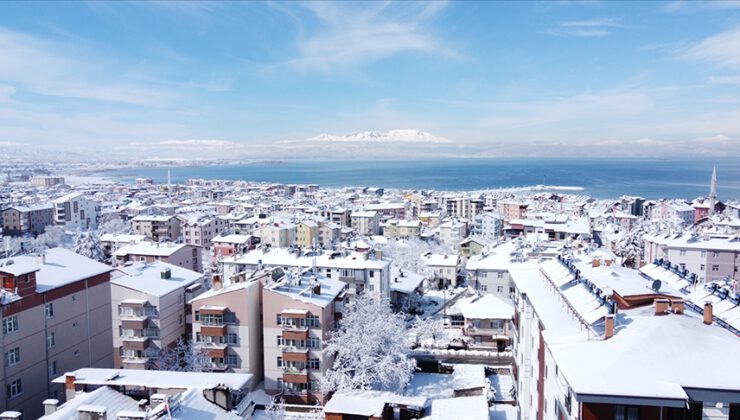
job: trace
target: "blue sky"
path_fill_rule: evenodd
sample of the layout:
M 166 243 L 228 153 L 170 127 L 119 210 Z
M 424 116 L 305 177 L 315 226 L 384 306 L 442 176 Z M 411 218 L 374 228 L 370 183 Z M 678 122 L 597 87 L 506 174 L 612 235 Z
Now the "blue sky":
M 238 154 L 277 155 L 290 153 L 284 142 L 310 138 L 322 133 L 345 134 L 359 131 L 416 128 L 450 140 L 438 153 L 458 156 L 601 155 L 639 156 L 740 154 L 740 2 L 626 2 L 601 2 L 311 3 L 41 2 L 4 3 L 0 3 L 0 144 L 87 152 L 223 155 L 225 148 Z

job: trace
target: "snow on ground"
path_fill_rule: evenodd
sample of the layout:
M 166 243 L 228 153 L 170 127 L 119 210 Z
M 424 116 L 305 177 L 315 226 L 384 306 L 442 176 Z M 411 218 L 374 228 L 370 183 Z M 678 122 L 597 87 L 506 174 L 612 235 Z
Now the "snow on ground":
M 490 420 L 517 420 L 517 409 L 515 406 L 503 404 L 497 404 L 489 407 L 489 416 Z
M 513 400 L 513 395 L 512 397 L 511 392 L 513 385 L 513 377 L 509 374 L 497 374 L 488 376 L 489 382 L 490 380 L 491 387 L 495 392 L 495 401 L 509 401 Z
M 422 318 L 426 318 L 441 312 L 446 301 L 448 306 L 451 306 L 454 301 L 468 290 L 467 287 L 459 287 L 452 290 L 426 290 L 422 299 L 421 307 L 424 312 L 420 317 Z

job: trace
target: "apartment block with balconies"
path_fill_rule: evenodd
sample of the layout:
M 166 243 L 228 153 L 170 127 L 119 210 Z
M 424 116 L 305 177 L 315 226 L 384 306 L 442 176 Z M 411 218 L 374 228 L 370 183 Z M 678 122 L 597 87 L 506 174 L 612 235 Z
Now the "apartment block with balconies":
M 266 392 L 273 394 L 282 393 L 283 399 L 290 403 L 303 404 L 312 404 L 325 401 L 318 387 L 325 372 L 332 366 L 333 359 L 323 351 L 331 331 L 343 308 L 347 287 L 344 282 L 317 275 L 310 270 L 299 274 L 288 274 L 274 281 L 268 282 L 262 290 L 262 298 L 264 337 L 264 368 Z
M 174 344 L 178 338 L 190 334 L 188 301 L 202 291 L 204 278 L 203 274 L 162 262 L 157 261 L 150 263 L 140 262 L 128 263 L 118 268 L 113 274 L 111 285 L 113 351 L 115 368 L 138 369 L 156 368 L 158 356 L 161 350 Z
M 49 382 L 63 372 L 86 367 L 111 367 L 113 362 L 111 347 L 110 288 L 110 267 L 61 248 L 53 248 L 37 256 L 21 256 L 0 260 L 0 307 L 2 330 L 0 349 L 5 358 L 5 363 L 0 363 L 0 386 L 5 392 L 0 399 L 0 412 L 10 410 L 23 413 L 24 418 L 37 418 L 43 414 L 42 400 L 60 397 Z
M 213 288 L 190 301 L 193 320 L 192 335 L 197 345 L 206 348 L 211 358 L 214 370 L 228 372 L 250 373 L 255 376 L 257 382 L 261 381 L 263 376 L 262 347 L 261 292 L 262 284 L 270 274 L 269 270 L 250 277 L 243 276 L 232 276 L 223 282 L 220 276 L 214 276 Z

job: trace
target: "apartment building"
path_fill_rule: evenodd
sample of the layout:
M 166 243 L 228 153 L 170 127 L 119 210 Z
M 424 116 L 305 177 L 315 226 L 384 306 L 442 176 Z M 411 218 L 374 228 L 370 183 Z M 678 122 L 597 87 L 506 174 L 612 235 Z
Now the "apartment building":
M 690 205 L 683 202 L 676 203 L 664 202 L 660 202 L 651 208 L 650 213 L 650 218 L 655 221 L 672 220 L 680 221 L 682 223 L 686 225 L 692 225 L 694 221 L 695 208 Z
M 191 215 L 181 215 L 177 216 L 180 220 L 180 225 L 181 233 L 184 239 L 185 243 L 198 246 L 206 247 L 210 247 L 212 239 L 227 229 L 228 225 L 227 221 L 215 216 Z
M 50 386 L 50 381 L 60 373 L 84 367 L 111 367 L 113 363 L 111 325 L 110 267 L 61 248 L 53 248 L 37 256 L 21 256 L 0 260 L 0 274 L 3 278 L 0 299 L 3 331 L 0 348 L 6 363 L 0 364 L 2 389 L 6 391 L 0 399 L 0 412 L 7 410 L 21 412 L 24 419 L 34 419 L 43 414 L 42 400 L 59 397 Z
M 112 257 L 114 251 L 124 246 L 141 242 L 152 241 L 144 235 L 118 234 L 113 234 L 107 233 L 100 236 L 99 240 L 104 252 L 108 258 Z
M 457 247 L 460 242 L 467 236 L 467 228 L 466 224 L 456 220 L 450 219 L 439 225 L 439 240 L 450 247 Z
M 65 177 L 41 176 L 35 176 L 31 178 L 31 185 L 42 188 L 48 188 L 56 185 L 60 185 L 65 183 Z
M 227 235 L 220 235 L 211 239 L 211 245 L 213 249 L 214 258 L 219 258 L 228 257 L 246 252 L 254 248 L 259 239 L 250 235 L 231 234 Z
M 273 273 L 269 271 L 261 271 L 251 276 L 240 274 L 222 279 L 220 276 L 214 276 L 213 287 L 190 301 L 193 322 L 192 327 L 192 335 L 197 344 L 206 348 L 211 358 L 213 369 L 218 371 L 251 373 L 259 383 L 263 378 L 261 300 L 261 287 Z
M 434 280 L 439 288 L 444 288 L 448 286 L 457 287 L 457 280 L 461 265 L 461 260 L 459 255 L 455 254 L 432 254 L 431 252 L 421 256 L 421 261 L 434 272 Z
M 385 202 L 387 203 L 368 204 L 365 208 L 366 211 L 374 211 L 378 213 L 381 218 L 386 218 L 405 219 L 407 211 L 407 206 L 405 202 Z
M 489 242 L 494 242 L 500 239 L 503 233 L 503 216 L 497 213 L 491 212 L 476 214 L 474 221 L 472 230 L 473 234 Z
M 176 241 L 181 235 L 181 224 L 180 219 L 172 215 L 142 215 L 140 214 L 131 219 L 131 226 L 134 234 L 144 235 L 155 241 Z
M 712 314 L 712 302 L 698 310 L 690 309 L 680 293 L 669 286 L 654 284 L 633 270 L 616 266 L 608 261 L 582 256 L 573 260 L 555 259 L 511 271 L 516 288 L 513 336 L 519 418 L 556 419 L 701 419 L 734 419 L 740 412 L 740 366 L 736 363 L 718 363 L 719 360 L 734 360 L 740 348 L 736 335 L 717 325 Z
M 319 225 L 317 222 L 310 220 L 301 220 L 296 223 L 296 244 L 301 247 L 312 247 L 319 244 L 320 240 L 320 232 Z
M 329 246 L 333 243 L 341 239 L 342 231 L 341 226 L 335 223 L 331 222 L 321 222 L 319 228 L 319 242 L 321 246 Z
M 101 209 L 100 204 L 87 198 L 81 193 L 71 193 L 56 199 L 52 201 L 54 217 L 54 224 L 63 226 L 68 230 L 92 230 L 97 229 Z
M 265 391 L 271 394 L 281 393 L 287 403 L 308 404 L 324 403 L 325 398 L 320 392 L 320 382 L 325 372 L 332 366 L 333 360 L 330 356 L 324 353 L 325 344 L 334 328 L 334 323 L 342 309 L 347 285 L 343 282 L 315 274 L 309 270 L 296 275 L 287 274 L 275 281 L 268 282 L 262 290 L 262 313 L 264 337 L 264 363 Z
M 116 265 L 120 266 L 128 262 L 141 262 L 152 263 L 156 261 L 162 261 L 177 266 L 202 273 L 201 248 L 193 245 L 171 243 L 140 242 L 124 246 L 114 251 L 113 256 L 116 261 Z
M 515 201 L 503 201 L 498 203 L 505 220 L 518 219 L 525 218 L 527 214 L 528 204 L 523 203 Z
M 290 222 L 284 221 L 273 221 L 259 227 L 254 230 L 254 235 L 260 238 L 262 244 L 269 245 L 278 248 L 286 248 L 296 244 L 297 230 L 296 225 Z
M 179 337 L 186 336 L 190 333 L 188 301 L 203 291 L 204 276 L 200 273 L 160 261 L 150 263 L 140 262 L 129 262 L 118 268 L 111 275 L 111 303 L 114 368 L 141 369 L 157 368 L 157 357 L 162 349 L 174 344 Z
M 358 235 L 370 236 L 379 234 L 379 224 L 380 220 L 378 212 L 374 211 L 356 211 L 351 213 L 351 225 L 352 227 Z
M 416 238 L 420 237 L 422 224 L 420 220 L 399 220 L 394 219 L 387 221 L 383 229 L 383 236 L 390 238 Z
M 459 310 L 463 320 L 463 334 L 473 339 L 475 347 L 480 348 L 494 349 L 500 352 L 505 350 L 510 342 L 511 321 L 514 314 L 514 306 L 508 298 L 503 299 L 491 294 L 479 295 L 462 299 L 455 305 Z
M 30 206 L 13 206 L 3 210 L 3 234 L 11 236 L 20 236 L 28 234 L 33 235 L 37 235 L 43 233 L 46 227 L 53 224 L 53 207 L 49 204 L 42 204 Z
M 348 293 L 353 294 L 368 291 L 379 294 L 386 298 L 390 298 L 390 259 L 384 259 L 381 252 L 333 251 L 323 250 L 309 251 L 282 249 L 266 249 L 262 248 L 248 252 L 243 255 L 227 258 L 222 261 L 224 276 L 228 277 L 244 271 L 253 271 L 263 268 L 272 268 L 295 269 L 311 267 L 316 267 L 320 273 L 329 278 L 339 280 L 348 284 Z
M 644 263 L 651 263 L 658 259 L 666 260 L 675 265 L 682 271 L 687 271 L 696 274 L 699 283 L 723 280 L 727 278 L 740 281 L 740 241 L 735 235 L 717 234 L 711 234 L 699 235 L 687 233 L 683 234 L 669 234 L 649 234 L 644 236 Z

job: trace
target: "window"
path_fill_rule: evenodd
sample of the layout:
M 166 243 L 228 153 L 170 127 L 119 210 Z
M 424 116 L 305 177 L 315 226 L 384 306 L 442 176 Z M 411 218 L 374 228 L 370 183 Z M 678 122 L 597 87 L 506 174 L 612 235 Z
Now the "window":
M 7 334 L 15 332 L 19 330 L 19 325 L 17 316 L 13 316 L 3 319 L 3 334 Z
M 705 269 L 705 264 L 701 264 L 700 267 L 700 271 L 704 271 Z
M 6 385 L 7 398 L 14 398 L 22 394 L 23 390 L 22 389 L 22 383 L 20 378 L 13 381 L 11 382 Z
M 317 337 L 309 337 L 307 343 L 307 347 L 312 348 L 319 348 L 320 346 L 320 339 Z
M 502 286 L 497 286 L 497 293 L 503 293 L 504 289 L 504 287 Z
M 702 250 L 704 251 L 701 251 L 701 257 L 706 257 L 706 251 Z
M 74 356 L 77 357 L 79 357 L 80 352 L 78 351 L 80 350 L 75 350 L 74 352 Z
M 238 342 L 238 335 L 234 333 L 227 333 L 226 337 L 225 338 L 225 342 L 228 344 L 237 344 Z
M 504 273 L 502 272 L 497 272 L 497 277 L 498 279 L 502 279 L 504 275 Z
M 374 278 L 375 271 L 371 270 L 369 272 L 369 276 L 370 278 Z
M 20 349 L 21 348 L 17 347 L 10 350 L 5 353 L 5 365 L 9 367 L 18 364 L 20 361 Z
M 480 291 L 485 293 L 486 291 L 487 293 L 487 285 L 480 285 L 479 288 Z
M 277 358 L 277 367 L 283 367 L 283 358 L 279 356 Z
M 318 316 L 313 315 L 309 315 L 306 320 L 306 324 L 308 327 L 312 327 L 316 328 L 320 327 L 319 319 Z
M 712 271 L 714 272 L 718 272 L 719 270 L 719 265 L 712 265 Z
M 45 314 L 47 319 L 50 318 L 52 318 L 54 315 L 54 308 L 53 303 L 48 303 L 46 304 L 45 305 Z
M 53 378 L 53 377 L 57 375 L 57 365 L 56 361 L 53 361 L 49 363 L 48 368 L 48 376 Z
M 228 354 L 225 361 L 227 365 L 229 365 L 236 366 L 238 363 L 237 356 L 233 354 Z
M 720 256 L 720 252 L 714 251 L 713 254 L 713 258 L 719 258 Z
M 277 314 L 276 319 L 277 325 L 282 325 L 283 323 L 283 318 L 281 314 Z
M 614 420 L 639 420 L 639 411 L 638 407 L 631 406 L 615 405 L 614 408 Z
M 51 348 L 55 346 L 56 342 L 55 337 L 55 332 L 49 332 L 47 335 L 47 348 Z
M 686 250 L 680 250 L 680 256 L 686 256 Z
M 319 359 L 311 358 L 308 363 L 308 368 L 317 370 L 320 369 L 320 363 Z

